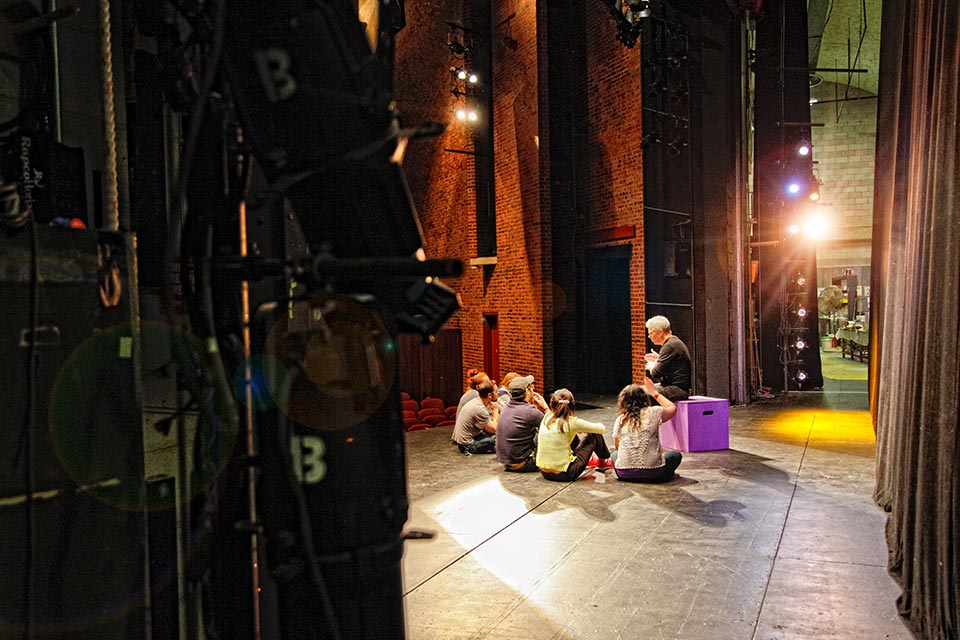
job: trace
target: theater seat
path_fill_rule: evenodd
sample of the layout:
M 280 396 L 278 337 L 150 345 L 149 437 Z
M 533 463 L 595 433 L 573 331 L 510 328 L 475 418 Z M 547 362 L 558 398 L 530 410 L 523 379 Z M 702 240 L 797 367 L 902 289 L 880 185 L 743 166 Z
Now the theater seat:
M 425 397 L 420 403 L 422 408 L 433 408 L 440 409 L 442 412 L 444 409 L 444 402 L 439 398 L 429 397 Z

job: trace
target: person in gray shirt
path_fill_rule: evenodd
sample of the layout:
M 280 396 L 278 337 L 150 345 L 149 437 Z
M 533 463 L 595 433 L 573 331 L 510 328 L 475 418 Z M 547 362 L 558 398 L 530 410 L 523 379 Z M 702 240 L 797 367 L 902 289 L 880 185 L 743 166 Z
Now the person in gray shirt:
M 476 453 L 493 453 L 495 445 L 495 435 L 499 414 L 499 406 L 496 401 L 496 390 L 491 381 L 486 380 L 477 387 L 478 397 L 467 401 L 457 415 L 456 422 L 452 436 L 452 442 L 457 445 L 461 453 L 468 455 Z

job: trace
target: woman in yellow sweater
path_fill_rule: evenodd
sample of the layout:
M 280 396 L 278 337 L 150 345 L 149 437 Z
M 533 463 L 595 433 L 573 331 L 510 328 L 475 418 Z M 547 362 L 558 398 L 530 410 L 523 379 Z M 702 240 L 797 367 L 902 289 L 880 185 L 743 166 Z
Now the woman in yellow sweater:
M 567 389 L 563 388 L 554 392 L 550 398 L 549 409 L 542 421 L 539 430 L 536 463 L 543 477 L 551 481 L 566 482 L 575 480 L 584 470 L 593 453 L 596 453 L 600 461 L 598 468 L 611 468 L 610 452 L 603 438 L 605 431 L 604 425 L 580 419 L 575 416 L 576 410 L 573 394 Z M 580 439 L 575 438 L 578 433 L 586 434 Z

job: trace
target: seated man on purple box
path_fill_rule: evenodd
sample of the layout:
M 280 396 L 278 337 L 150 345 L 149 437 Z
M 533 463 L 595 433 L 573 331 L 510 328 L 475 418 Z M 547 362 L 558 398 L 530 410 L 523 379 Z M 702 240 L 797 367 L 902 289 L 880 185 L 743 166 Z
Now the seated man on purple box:
M 683 341 L 672 334 L 669 320 L 663 316 L 655 316 L 647 320 L 646 327 L 649 340 L 661 348 L 658 354 L 655 350 L 644 356 L 647 363 L 648 374 L 656 384 L 658 392 L 675 402 L 689 398 L 692 382 L 692 369 L 689 351 Z

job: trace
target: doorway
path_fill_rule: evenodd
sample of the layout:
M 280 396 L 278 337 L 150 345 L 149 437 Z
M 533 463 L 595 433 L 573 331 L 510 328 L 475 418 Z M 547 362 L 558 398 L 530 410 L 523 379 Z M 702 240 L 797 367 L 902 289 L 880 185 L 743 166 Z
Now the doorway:
M 630 245 L 588 250 L 580 266 L 578 281 L 580 285 L 581 331 L 583 338 L 581 345 L 578 389 L 596 393 L 615 394 L 632 379 L 631 369 L 632 345 L 629 272 L 632 250 Z

